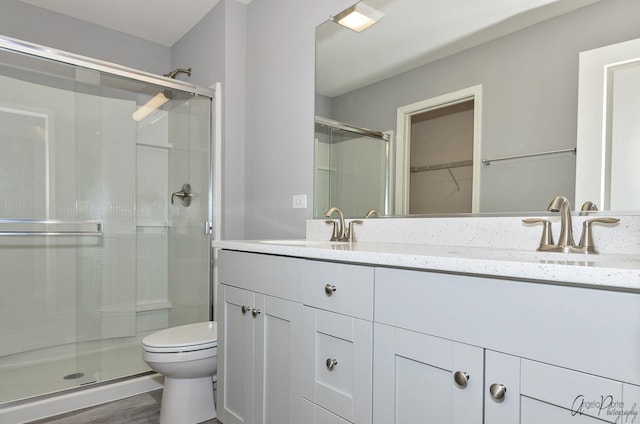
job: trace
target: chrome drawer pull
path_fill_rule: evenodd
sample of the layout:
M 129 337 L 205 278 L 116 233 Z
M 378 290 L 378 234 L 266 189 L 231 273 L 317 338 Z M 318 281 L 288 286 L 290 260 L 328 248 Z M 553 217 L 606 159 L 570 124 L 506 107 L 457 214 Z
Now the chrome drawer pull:
M 467 387 L 468 382 L 470 378 L 469 374 L 466 372 L 460 371 L 458 371 L 454 373 L 454 379 L 455 383 L 459 388 L 464 389 Z
M 255 317 L 261 313 L 261 310 L 259 309 L 255 309 L 254 307 L 251 312 L 253 317 L 255 318 Z
M 338 363 L 338 362 L 336 359 L 328 358 L 326 360 L 326 366 L 329 371 L 333 371 L 333 370 Z
M 337 289 L 335 285 L 330 284 L 326 284 L 325 287 L 325 292 L 327 296 L 332 296 L 333 293 L 336 292 Z
M 492 397 L 492 398 L 498 402 L 500 402 L 504 401 L 507 389 L 503 384 L 497 384 L 495 383 L 490 386 L 489 390 Z
M 250 307 L 244 305 L 241 307 L 241 311 L 244 316 L 247 312 L 251 311 L 250 310 Z

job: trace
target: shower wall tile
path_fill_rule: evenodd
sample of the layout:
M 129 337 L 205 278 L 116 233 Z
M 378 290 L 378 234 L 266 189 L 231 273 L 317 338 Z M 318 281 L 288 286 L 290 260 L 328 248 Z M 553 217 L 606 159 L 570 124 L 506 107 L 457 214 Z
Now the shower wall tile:
M 168 212 L 170 195 L 168 192 L 168 150 L 164 148 L 156 148 L 147 146 L 139 145 L 137 151 L 136 204 L 136 221 L 140 226 L 144 223 L 166 223 L 168 218 Z
M 101 119 L 104 124 L 99 128 L 102 135 L 104 168 L 103 173 L 104 189 L 104 196 L 101 200 L 103 204 L 105 221 L 113 221 L 133 223 L 135 210 L 135 192 L 133 184 L 136 177 L 135 171 L 136 167 L 136 126 L 131 117 L 135 109 L 134 101 L 106 98 L 101 98 Z M 108 126 L 107 123 L 115 123 Z
M 166 227 L 139 227 L 137 234 L 136 256 L 137 260 L 136 280 L 137 290 L 136 296 L 138 305 L 160 304 L 168 302 L 168 265 L 167 261 L 168 253 L 168 244 Z
M 137 123 L 137 138 L 136 142 L 139 144 L 161 147 L 169 147 L 169 128 L 168 130 L 169 120 L 168 114 L 166 111 L 158 110 L 154 120 L 144 120 Z

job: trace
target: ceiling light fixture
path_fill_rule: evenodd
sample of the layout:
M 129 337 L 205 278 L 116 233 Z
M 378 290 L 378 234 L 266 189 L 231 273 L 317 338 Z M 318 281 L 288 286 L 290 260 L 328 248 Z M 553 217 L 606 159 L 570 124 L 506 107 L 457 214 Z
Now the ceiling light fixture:
M 337 15 L 333 17 L 333 21 L 354 31 L 360 32 L 368 28 L 384 17 L 384 13 L 362 2 L 359 2 L 341 12 Z

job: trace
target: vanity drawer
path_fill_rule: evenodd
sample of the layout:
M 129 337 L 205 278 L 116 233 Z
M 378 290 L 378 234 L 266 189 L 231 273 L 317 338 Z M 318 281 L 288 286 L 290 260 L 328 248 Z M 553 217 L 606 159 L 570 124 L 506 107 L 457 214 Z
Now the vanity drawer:
M 223 250 L 218 253 L 218 283 L 251 291 L 298 302 L 302 301 L 302 265 L 304 260 L 295 258 L 244 252 Z
M 303 297 L 304 304 L 318 308 L 368 320 L 373 320 L 374 269 L 372 267 L 315 261 L 305 261 L 303 267 L 304 280 Z
M 303 316 L 303 341 L 302 345 L 303 369 L 303 397 L 348 421 L 356 423 L 370 423 L 372 410 L 372 354 L 373 326 L 372 322 L 309 307 L 304 307 Z

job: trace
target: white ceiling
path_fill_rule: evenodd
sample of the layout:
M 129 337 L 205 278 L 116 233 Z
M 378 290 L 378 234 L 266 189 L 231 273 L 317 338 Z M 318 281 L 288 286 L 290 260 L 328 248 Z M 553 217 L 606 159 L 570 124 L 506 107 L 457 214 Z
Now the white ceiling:
M 363 0 L 369 5 L 385 13 L 384 17 L 375 25 L 359 34 L 331 22 L 321 25 L 316 32 L 316 56 L 317 62 L 316 91 L 331 97 L 359 88 L 491 40 L 592 3 L 599 0 Z
M 172 46 L 210 11 L 220 0 L 72 0 L 20 0 L 30 4 L 141 38 L 167 46 Z M 251 0 L 237 0 L 245 3 Z

